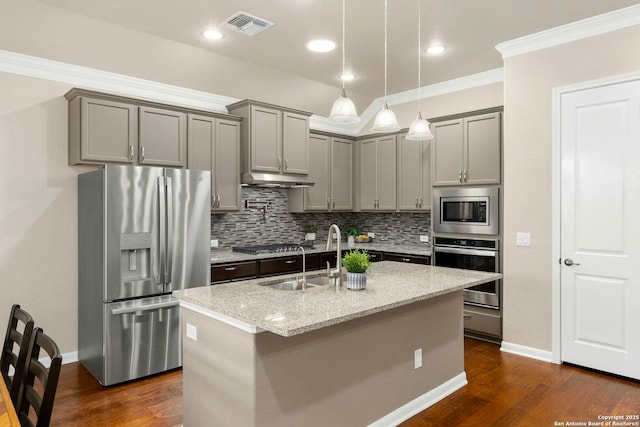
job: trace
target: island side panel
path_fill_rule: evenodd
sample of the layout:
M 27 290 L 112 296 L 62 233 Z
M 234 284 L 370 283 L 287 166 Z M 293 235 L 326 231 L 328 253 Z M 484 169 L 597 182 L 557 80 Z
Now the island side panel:
M 181 307 L 181 321 L 183 348 L 183 426 L 234 426 L 257 426 L 255 419 L 255 336 L 196 312 Z M 197 329 L 197 342 L 186 336 L 186 324 L 194 325 Z
M 288 426 L 367 425 L 464 372 L 463 343 L 462 290 L 292 337 L 284 337 L 268 332 L 251 334 L 214 320 L 183 309 L 183 337 L 185 337 L 184 322 L 198 323 L 198 342 L 185 338 L 183 364 L 184 426 Z M 423 352 L 423 368 L 414 369 L 414 351 L 420 347 Z M 196 373 L 190 364 L 197 364 Z

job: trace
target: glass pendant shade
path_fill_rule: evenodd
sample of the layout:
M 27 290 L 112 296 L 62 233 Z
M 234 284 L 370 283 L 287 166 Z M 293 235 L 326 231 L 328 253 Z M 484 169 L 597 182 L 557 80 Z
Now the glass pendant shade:
M 405 139 L 410 140 L 429 140 L 433 139 L 433 135 L 430 130 L 430 124 L 427 120 L 422 118 L 420 111 L 417 118 L 412 122 L 407 135 L 406 135 Z
M 334 103 L 330 114 L 327 120 L 338 123 L 347 124 L 356 123 L 360 121 L 360 118 L 357 114 L 355 106 L 352 100 L 346 96 L 346 93 L 343 87 L 342 94 Z
M 400 129 L 395 115 L 388 107 L 387 103 L 385 102 L 383 107 L 378 113 L 375 118 L 373 125 L 371 129 L 372 132 L 392 132 L 396 131 Z

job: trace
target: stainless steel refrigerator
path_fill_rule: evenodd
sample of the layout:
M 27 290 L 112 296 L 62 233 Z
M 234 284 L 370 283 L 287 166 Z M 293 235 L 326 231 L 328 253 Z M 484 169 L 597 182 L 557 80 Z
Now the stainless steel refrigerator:
M 104 385 L 111 385 L 182 366 L 179 301 L 170 294 L 174 290 L 208 285 L 210 281 L 210 172 L 202 171 L 136 166 L 104 165 L 99 170 L 78 175 L 78 326 L 78 354 L 80 362 Z

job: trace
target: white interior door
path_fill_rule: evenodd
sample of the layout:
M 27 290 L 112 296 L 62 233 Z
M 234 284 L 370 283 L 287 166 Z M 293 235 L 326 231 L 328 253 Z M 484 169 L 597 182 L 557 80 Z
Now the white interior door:
M 561 357 L 564 361 L 640 380 L 640 81 L 632 81 L 563 94 L 561 100 L 561 343 Z

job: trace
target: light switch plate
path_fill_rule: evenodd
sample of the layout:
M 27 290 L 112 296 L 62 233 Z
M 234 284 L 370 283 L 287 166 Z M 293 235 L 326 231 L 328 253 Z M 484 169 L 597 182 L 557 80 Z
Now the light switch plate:
M 414 350 L 414 369 L 418 369 L 418 368 L 422 367 L 422 348 L 421 348 Z
M 214 248 L 219 246 L 219 242 L 218 239 L 211 239 L 211 248 Z
M 429 241 L 429 236 L 427 235 L 420 235 L 420 242 L 428 243 Z
M 529 246 L 531 245 L 530 240 L 530 233 L 521 232 L 517 232 L 516 235 L 516 245 L 519 246 Z
M 368 232 L 367 235 L 371 238 L 375 238 L 375 233 L 373 232 Z

